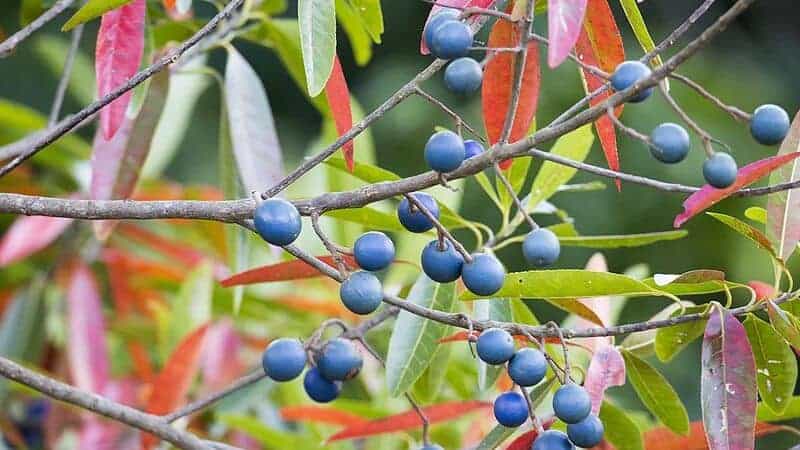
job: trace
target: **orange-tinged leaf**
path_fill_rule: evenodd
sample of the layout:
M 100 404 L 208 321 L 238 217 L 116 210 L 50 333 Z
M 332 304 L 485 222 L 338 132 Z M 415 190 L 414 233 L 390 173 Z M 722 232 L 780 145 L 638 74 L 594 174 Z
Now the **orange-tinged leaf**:
M 340 136 L 344 134 L 352 128 L 352 115 L 349 90 L 338 56 L 335 56 L 332 71 L 325 88 L 325 94 L 333 116 L 337 131 Z M 344 159 L 349 171 L 354 171 L 354 142 L 351 138 L 342 148 Z
M 286 421 L 320 423 L 347 426 L 357 425 L 369 422 L 362 417 L 336 408 L 323 406 L 297 406 L 295 407 L 285 407 L 280 410 L 281 417 Z
M 322 273 L 312 266 L 301 260 L 294 260 L 290 261 L 264 266 L 263 266 L 233 275 L 221 281 L 222 287 L 228 287 L 266 282 L 297 280 L 322 276 Z M 318 258 L 330 266 L 335 268 L 335 263 L 331 256 L 323 256 Z M 352 268 L 356 267 L 354 258 L 348 255 L 344 255 L 346 265 Z
M 737 179 L 730 187 L 723 189 L 718 189 L 706 184 L 698 191 L 689 196 L 683 203 L 684 211 L 675 218 L 673 227 L 678 228 L 691 218 L 743 188 L 753 183 L 776 169 L 800 156 L 800 152 L 796 152 L 767 158 L 753 162 L 739 169 Z
M 702 422 L 698 421 L 691 423 L 689 436 L 680 436 L 664 426 L 654 428 L 644 433 L 645 450 L 704 450 L 708 449 L 706 441 L 705 432 Z M 756 437 L 760 437 L 782 431 L 780 426 L 762 422 L 756 423 L 755 433 Z
M 351 425 L 335 434 L 328 439 L 329 442 L 358 438 L 418 428 L 423 425 L 419 415 L 412 410 L 407 412 L 367 422 Z M 469 413 L 490 408 L 491 403 L 480 401 L 453 401 L 422 408 L 430 423 L 437 423 L 458 418 Z
M 163 2 L 165 9 L 170 10 L 175 8 L 176 0 L 163 0 Z

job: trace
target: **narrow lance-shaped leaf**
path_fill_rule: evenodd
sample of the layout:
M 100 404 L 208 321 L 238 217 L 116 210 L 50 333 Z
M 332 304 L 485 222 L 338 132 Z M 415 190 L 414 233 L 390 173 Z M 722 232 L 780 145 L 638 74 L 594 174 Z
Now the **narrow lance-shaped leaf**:
M 101 16 L 101 15 L 118 7 L 131 2 L 133 0 L 88 0 L 76 13 L 68 20 L 65 23 L 62 27 L 61 31 L 69 31 L 78 25 L 84 23 Z
M 626 414 L 624 410 L 606 401 L 602 405 L 599 413 L 599 417 L 605 427 L 604 439 L 609 443 L 617 450 L 643 450 L 645 449 L 641 432 L 638 425 Z M 651 450 L 648 446 L 646 450 Z
M 767 212 L 766 233 L 773 245 L 777 250 L 778 256 L 786 260 L 791 256 L 800 241 L 800 194 L 794 189 L 773 193 L 767 197 Z M 793 119 L 789 133 L 784 139 L 777 154 L 779 155 L 789 154 L 800 151 L 800 112 Z M 791 164 L 783 165 L 771 173 L 769 180 L 770 184 L 776 184 L 794 181 L 800 178 L 800 163 L 795 159 Z
M 266 282 L 297 280 L 323 276 L 318 270 L 304 261 L 300 260 L 295 260 L 263 266 L 230 276 L 220 282 L 223 287 L 228 287 Z M 317 258 L 335 269 L 335 264 L 331 256 L 321 256 Z M 353 258 L 349 256 L 345 255 L 345 261 L 348 267 L 352 269 L 357 267 Z
M 719 213 L 708 212 L 707 214 L 721 222 L 748 239 L 754 243 L 760 248 L 764 250 L 781 266 L 784 264 L 777 254 L 775 249 L 772 246 L 768 238 L 760 231 L 748 224 L 734 217 Z
M 717 305 L 712 312 L 705 330 L 702 349 L 701 401 L 703 421 L 710 450 L 753 450 L 755 445 L 754 427 L 757 400 L 756 391 L 756 371 L 753 353 L 743 325 L 728 311 Z
M 797 351 L 800 351 L 800 321 L 789 312 L 785 311 L 773 302 L 768 300 L 767 305 L 767 312 L 771 323 L 774 328 L 784 339 L 788 343 Z
M 76 387 L 96 393 L 102 393 L 109 380 L 110 372 L 110 365 L 108 349 L 106 342 L 106 330 L 102 307 L 102 301 L 96 280 L 89 267 L 81 261 L 77 261 L 72 270 L 66 296 L 68 307 L 68 354 L 71 376 Z
M 548 63 L 551 68 L 554 68 L 561 64 L 569 55 L 575 45 L 581 30 L 587 8 L 587 0 L 548 0 L 548 35 L 549 39 L 548 56 Z
M 628 372 L 628 376 L 637 394 L 646 407 L 665 425 L 678 434 L 685 435 L 689 434 L 689 420 L 687 411 L 674 389 L 660 373 L 646 362 L 629 352 L 624 350 L 623 354 Z
M 626 373 L 625 361 L 619 351 L 614 347 L 610 345 L 604 345 L 595 350 L 588 368 L 584 383 L 584 387 L 589 394 L 592 402 L 592 412 L 596 415 L 599 411 L 603 402 L 605 392 L 609 387 L 625 385 Z
M 620 3 L 628 21 L 640 45 L 645 52 L 649 52 L 655 50 L 655 44 L 651 35 L 647 27 L 636 0 L 621 0 Z M 662 65 L 662 59 L 659 54 L 651 60 L 656 65 Z M 665 82 L 669 80 L 665 79 Z
M 335 4 L 334 0 L 299 0 L 298 5 L 298 18 L 303 62 L 309 95 L 314 98 L 321 93 L 327 82 L 333 68 L 336 51 L 336 25 Z
M 95 67 L 98 96 L 102 97 L 121 86 L 136 73 L 142 58 L 145 43 L 144 28 L 146 5 L 145 0 L 133 0 L 133 1 L 103 14 L 97 37 L 95 56 Z M 121 126 L 133 92 L 129 91 L 112 102 L 100 111 L 100 128 L 105 139 L 110 140 Z
M 751 313 L 743 323 L 753 350 L 757 371 L 757 385 L 760 398 L 771 409 L 777 413 L 782 413 L 787 407 L 793 393 L 798 372 L 796 358 L 790 347 L 771 325 Z
M 331 407 L 314 405 L 316 406 L 297 406 L 281 408 L 280 413 L 281 417 L 286 421 L 305 422 L 328 424 L 347 426 L 366 423 L 367 419 L 347 411 Z
M 352 126 L 352 115 L 349 90 L 338 57 L 335 57 L 332 73 L 325 87 L 325 92 L 337 130 L 340 136 L 349 131 Z M 350 139 L 342 148 L 342 150 L 347 167 L 351 173 L 354 169 L 354 142 Z
M 39 216 L 22 216 L 15 220 L 5 233 L 0 241 L 0 268 L 19 261 L 45 248 L 58 238 L 68 227 L 74 219 Z

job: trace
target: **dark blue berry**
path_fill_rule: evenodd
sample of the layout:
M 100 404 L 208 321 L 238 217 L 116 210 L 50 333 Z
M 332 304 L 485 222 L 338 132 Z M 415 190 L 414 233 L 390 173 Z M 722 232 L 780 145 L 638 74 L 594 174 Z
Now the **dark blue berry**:
M 429 43 L 429 47 L 433 55 L 439 58 L 448 60 L 466 56 L 473 41 L 472 31 L 468 25 L 462 22 L 456 21 L 445 21 L 432 32 L 432 38 Z
M 553 409 L 556 416 L 564 422 L 568 424 L 576 423 L 585 419 L 591 413 L 591 401 L 589 396 L 585 389 L 578 385 L 569 383 L 558 389 L 553 398 Z
M 485 150 L 482 144 L 477 141 L 473 140 L 464 140 L 465 152 L 465 160 L 481 154 Z
M 531 266 L 539 268 L 549 266 L 556 262 L 560 253 L 560 245 L 558 237 L 549 229 L 539 228 L 530 232 L 524 239 L 522 247 L 523 254 L 526 260 Z
M 547 430 L 537 437 L 534 442 L 530 450 L 574 450 L 575 447 L 566 434 L 557 430 Z
M 450 242 L 446 240 L 441 243 L 443 249 L 440 249 L 440 244 L 438 240 L 433 240 L 423 249 L 421 257 L 421 263 L 424 273 L 433 280 L 441 283 L 445 283 L 455 281 L 461 274 L 463 263 L 463 259 L 461 255 Z
M 425 232 L 433 228 L 434 224 L 425 214 L 420 211 L 404 197 L 399 204 L 397 213 L 399 220 L 404 227 L 411 232 L 420 233 Z M 439 208 L 437 203 L 433 197 L 426 193 L 420 192 L 410 194 L 430 212 L 435 218 L 439 219 Z
M 456 9 L 447 8 L 443 9 L 432 17 L 425 26 L 423 36 L 425 43 L 430 47 L 433 37 L 434 31 L 440 26 L 446 22 L 451 21 L 458 21 L 460 13 Z
M 506 392 L 496 398 L 494 404 L 493 409 L 495 417 L 501 425 L 512 428 L 520 426 L 526 421 L 529 416 L 529 412 L 527 402 L 521 394 L 516 392 Z
M 790 126 L 790 120 L 789 116 L 785 110 L 779 106 L 771 104 L 766 104 L 758 107 L 753 114 L 750 123 L 750 130 L 752 135 L 756 141 L 764 145 L 775 145 L 783 141 L 789 130 Z
M 477 295 L 482 296 L 489 296 L 499 291 L 503 284 L 505 277 L 505 270 L 501 263 L 493 256 L 486 254 L 474 254 L 472 262 L 469 263 L 465 262 L 462 268 L 462 279 L 468 290 Z
M 306 353 L 301 342 L 297 339 L 281 338 L 270 343 L 262 355 L 262 366 L 267 376 L 276 381 L 288 381 L 295 378 L 300 375 L 306 364 Z
M 262 202 L 256 209 L 254 215 L 254 222 L 256 230 L 261 237 L 268 242 L 274 245 L 283 246 L 291 244 L 299 236 L 302 224 L 300 215 L 294 205 L 286 200 L 272 198 Z
M 703 174 L 706 181 L 710 185 L 719 189 L 723 189 L 732 185 L 736 180 L 738 173 L 738 169 L 735 159 L 728 154 L 723 152 L 716 152 L 703 163 Z
M 476 92 L 481 86 L 483 72 L 479 63 L 474 59 L 467 57 L 463 57 L 455 60 L 449 64 L 445 71 L 444 78 L 445 84 L 450 91 L 460 95 L 467 95 Z
M 570 440 L 577 446 L 585 448 L 590 448 L 599 444 L 602 440 L 604 432 L 604 426 L 598 417 L 591 413 L 587 418 L 577 423 L 567 425 L 567 434 Z
M 626 61 L 618 65 L 610 79 L 614 91 L 622 91 L 632 86 L 637 82 L 650 76 L 652 72 L 648 66 L 638 61 Z M 653 88 L 651 87 L 642 91 L 628 101 L 636 103 L 646 100 L 652 94 Z
M 507 331 L 497 328 L 492 328 L 482 332 L 477 339 L 476 348 L 478 356 L 481 360 L 488 364 L 495 365 L 503 364 L 508 361 L 513 357 L 515 349 L 513 337 Z
M 363 271 L 352 273 L 352 274 L 340 284 L 340 297 L 344 305 L 352 312 L 358 314 L 369 314 L 375 311 L 379 306 L 383 298 L 382 285 L 376 276 L 369 272 Z
M 336 399 L 341 391 L 341 382 L 337 381 L 331 381 L 322 376 L 316 367 L 312 367 L 306 372 L 303 383 L 305 391 L 310 398 L 316 402 L 321 403 L 327 403 Z
M 353 248 L 354 256 L 356 261 L 361 268 L 371 271 L 378 271 L 384 269 L 390 265 L 395 257 L 395 246 L 391 239 L 383 233 L 373 231 L 361 235 L 356 241 Z
M 651 142 L 650 149 L 652 155 L 658 160 L 665 163 L 672 164 L 682 161 L 688 154 L 690 147 L 690 137 L 686 130 L 680 125 L 673 123 L 663 123 L 655 128 L 650 135 Z
M 431 169 L 440 172 L 449 172 L 459 167 L 463 161 L 465 156 L 465 150 L 463 141 L 459 135 L 450 131 L 444 130 L 436 133 L 431 136 L 425 145 L 424 154 L 426 161 Z
M 343 381 L 355 377 L 361 369 L 363 362 L 362 356 L 351 341 L 341 338 L 336 338 L 329 341 L 319 356 L 317 361 L 317 365 L 322 376 L 331 381 Z
M 523 348 L 515 353 L 511 359 L 508 366 L 508 372 L 511 379 L 517 384 L 526 387 L 537 385 L 545 376 L 547 371 L 547 362 L 545 357 L 541 351 L 530 348 Z

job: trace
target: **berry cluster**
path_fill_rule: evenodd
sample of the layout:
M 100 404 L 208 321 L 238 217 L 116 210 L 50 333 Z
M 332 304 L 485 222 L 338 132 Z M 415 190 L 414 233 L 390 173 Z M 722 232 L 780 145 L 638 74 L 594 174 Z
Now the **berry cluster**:
M 689 133 L 681 126 L 674 123 L 664 123 L 654 128 L 649 137 L 649 145 L 652 156 L 663 163 L 672 164 L 680 162 L 687 156 L 690 148 Z M 751 134 L 758 143 L 765 145 L 776 145 L 783 141 L 790 128 L 790 119 L 786 111 L 777 105 L 767 104 L 758 107 L 752 114 L 749 125 Z M 738 173 L 738 166 L 733 156 L 723 152 L 712 152 L 702 166 L 703 176 L 708 184 L 719 189 L 730 187 L 736 180 Z M 617 91 L 623 91 L 635 85 L 651 75 L 651 70 L 647 65 L 638 61 L 626 61 L 619 65 L 611 76 L 610 81 L 612 88 Z M 652 94 L 653 86 L 643 90 L 628 101 L 636 103 L 644 101 Z
M 472 31 L 468 25 L 460 21 L 460 13 L 453 9 L 446 9 L 432 17 L 426 26 L 423 35 L 432 55 L 442 59 L 453 60 L 445 70 L 444 79 L 447 88 L 456 94 L 467 95 L 476 92 L 481 86 L 483 74 L 481 65 L 474 59 L 466 56 L 473 42 L 473 36 Z

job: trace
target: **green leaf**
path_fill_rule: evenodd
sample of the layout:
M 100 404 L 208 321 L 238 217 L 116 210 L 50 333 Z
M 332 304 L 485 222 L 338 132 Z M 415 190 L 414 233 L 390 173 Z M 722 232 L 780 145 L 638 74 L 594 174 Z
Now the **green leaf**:
M 380 44 L 382 35 L 384 31 L 384 24 L 381 4 L 380 0 L 348 0 L 358 14 L 365 28 L 375 43 Z
M 573 269 L 530 271 L 507 274 L 502 288 L 493 297 L 524 298 L 551 298 L 555 299 L 572 298 L 585 298 L 615 295 L 636 296 L 659 296 L 663 293 L 639 281 L 624 275 L 612 273 Z M 481 297 L 466 291 L 461 297 L 462 300 L 473 300 Z
M 476 320 L 490 320 L 508 322 L 513 320 L 512 306 L 507 298 L 496 298 L 498 299 L 480 300 L 475 303 L 473 307 L 474 316 Z M 478 370 L 478 385 L 480 390 L 484 391 L 492 388 L 505 367 L 501 365 L 490 365 L 477 358 Z
M 256 439 L 265 449 L 274 450 L 292 448 L 299 448 L 312 450 L 322 448 L 319 444 L 301 434 L 277 430 L 266 425 L 260 420 L 256 418 L 243 415 L 233 414 L 221 414 L 216 416 L 220 422 L 234 429 L 242 431 Z
M 768 252 L 771 257 L 782 267 L 784 264 L 773 247 L 769 239 L 760 231 L 748 224 L 734 217 L 719 213 L 707 212 L 707 214 L 725 224 L 738 233 L 752 241 L 760 248 Z
M 644 446 L 641 431 L 636 423 L 629 417 L 625 413 L 622 409 L 604 400 L 599 412 L 599 417 L 604 426 L 605 430 L 604 438 L 618 450 L 644 450 Z
M 655 341 L 655 351 L 658 358 L 663 362 L 667 362 L 684 349 L 693 341 L 703 335 L 707 319 L 691 321 L 678 324 L 673 326 L 661 328 L 657 331 Z M 708 305 L 688 306 L 683 313 L 680 311 L 676 311 L 669 317 L 677 317 L 686 314 L 700 313 L 705 314 L 708 309 Z
M 265 14 L 270 15 L 276 15 L 285 12 L 288 6 L 287 0 L 265 0 L 259 5 L 259 10 Z
M 504 211 L 503 205 L 498 197 L 498 195 L 495 189 L 492 185 L 485 173 L 481 172 L 474 176 L 474 179 L 497 207 L 500 211 Z
M 658 274 L 651 278 L 642 281 L 650 287 L 678 296 L 710 294 L 725 291 L 726 289 L 745 288 L 744 286 L 737 283 L 725 281 L 725 276 L 724 272 L 713 270 L 701 269 L 687 272 L 678 275 L 664 274 Z
M 396 215 L 383 212 L 373 208 L 366 207 L 356 208 L 336 210 L 326 212 L 323 216 L 352 223 L 360 224 L 372 230 L 391 231 L 397 231 L 401 232 L 405 230 L 400 223 Z
M 445 378 L 446 372 L 443 368 L 448 366 L 453 350 L 456 347 L 452 345 L 441 345 L 436 351 L 430 365 L 426 368 L 424 372 L 414 384 L 413 389 L 414 397 L 419 401 L 423 403 L 430 403 L 434 401 L 440 393 Z
M 629 334 L 620 344 L 622 348 L 631 352 L 635 355 L 641 357 L 646 357 L 655 354 L 655 340 L 658 329 L 653 329 Z M 679 303 L 672 303 L 651 317 L 648 322 L 665 320 L 669 318 L 683 307 L 688 307 L 695 306 L 693 302 L 682 301 Z
M 757 418 L 759 421 L 774 422 L 778 422 L 792 420 L 800 418 L 800 396 L 795 396 L 788 399 L 786 407 L 782 413 L 776 413 L 763 402 L 758 402 L 757 413 Z
M 8 359 L 26 361 L 33 357 L 32 350 L 33 344 L 36 339 L 40 339 L 43 335 L 40 325 L 44 312 L 44 289 L 45 285 L 43 279 L 36 279 L 28 288 L 17 293 L 4 313 L 0 325 L 0 355 Z M 8 387 L 8 381 L 3 378 L 0 382 L 0 401 L 5 401 Z
M 658 242 L 682 239 L 689 234 L 684 230 L 669 231 L 623 235 L 589 236 L 559 237 L 559 241 L 562 246 L 569 246 L 595 248 L 613 248 L 636 247 L 650 245 Z
M 336 49 L 336 14 L 334 0 L 298 0 L 298 18 L 303 62 L 305 75 L 308 85 L 308 92 L 311 97 L 315 97 L 322 92 L 332 71 Z
M 25 26 L 35 19 L 45 11 L 45 8 L 42 0 L 22 0 L 20 7 L 20 25 L 24 27 Z
M 351 45 L 355 61 L 360 66 L 366 65 L 372 57 L 372 38 L 364 27 L 360 17 L 357 12 L 347 0 L 336 0 L 335 6 L 337 19 L 347 35 Z
M 133 0 L 88 0 L 62 27 L 62 31 L 68 31 L 75 27 L 98 17 L 111 10 L 128 3 Z
M 350 174 L 355 177 L 368 183 L 376 183 L 388 181 L 395 181 L 400 180 L 400 176 L 388 170 L 369 164 L 357 161 L 354 164 L 354 169 L 351 173 L 347 168 L 344 159 L 338 155 L 325 160 L 324 164 Z
M 555 376 L 551 376 L 531 389 L 528 395 L 531 401 L 531 406 L 535 409 L 542 404 L 549 394 L 553 389 L 555 387 L 558 380 Z
M 770 321 L 776 332 L 790 345 L 796 349 L 800 350 L 800 321 L 792 314 L 788 311 L 775 305 L 772 301 L 767 303 L 767 310 Z
M 628 21 L 631 26 L 640 45 L 645 52 L 650 52 L 655 49 L 655 44 L 637 4 L 636 0 L 620 0 L 621 5 Z M 652 63 L 658 66 L 663 64 L 660 54 L 652 58 Z
M 514 434 L 517 428 L 508 428 L 502 425 L 496 425 L 483 439 L 476 448 L 476 450 L 492 450 L 497 448 L 505 441 Z
M 433 360 L 441 338 L 446 335 L 448 327 L 444 325 L 405 311 L 401 311 L 395 323 L 387 354 L 386 369 L 387 385 L 392 396 L 398 396 L 406 392 L 423 373 Z M 406 301 L 420 306 L 444 312 L 452 312 L 455 304 L 455 283 L 440 284 L 429 279 L 424 274 L 419 277 L 409 293 Z
M 759 207 L 750 207 L 745 210 L 744 215 L 749 219 L 762 224 L 767 224 L 767 213 L 766 209 Z
M 777 413 L 784 412 L 793 393 L 798 372 L 796 358 L 790 347 L 771 325 L 752 314 L 748 314 L 743 324 L 752 347 L 757 369 L 756 377 L 759 394 L 763 402 L 772 410 Z
M 528 307 L 522 299 L 514 298 L 510 300 L 513 321 L 516 323 L 536 326 L 540 324 L 540 323 L 529 307 Z
M 172 303 L 170 311 L 161 326 L 165 328 L 165 338 L 162 342 L 160 350 L 161 355 L 165 359 L 185 336 L 200 326 L 210 321 L 211 317 L 211 305 L 214 283 L 212 263 L 204 262 L 191 271 L 185 279 Z
M 518 195 L 524 186 L 525 182 L 533 157 L 524 157 L 514 159 L 510 168 L 504 172 L 515 193 Z M 508 190 L 498 177 L 495 181 L 496 188 L 504 211 L 508 211 L 511 207 L 513 203 L 513 199 Z
M 623 356 L 625 360 L 627 377 L 631 382 L 638 396 L 644 404 L 662 423 L 675 432 L 682 435 L 689 435 L 689 420 L 687 411 L 674 389 L 664 377 L 657 370 L 641 359 L 627 351 L 623 350 Z

